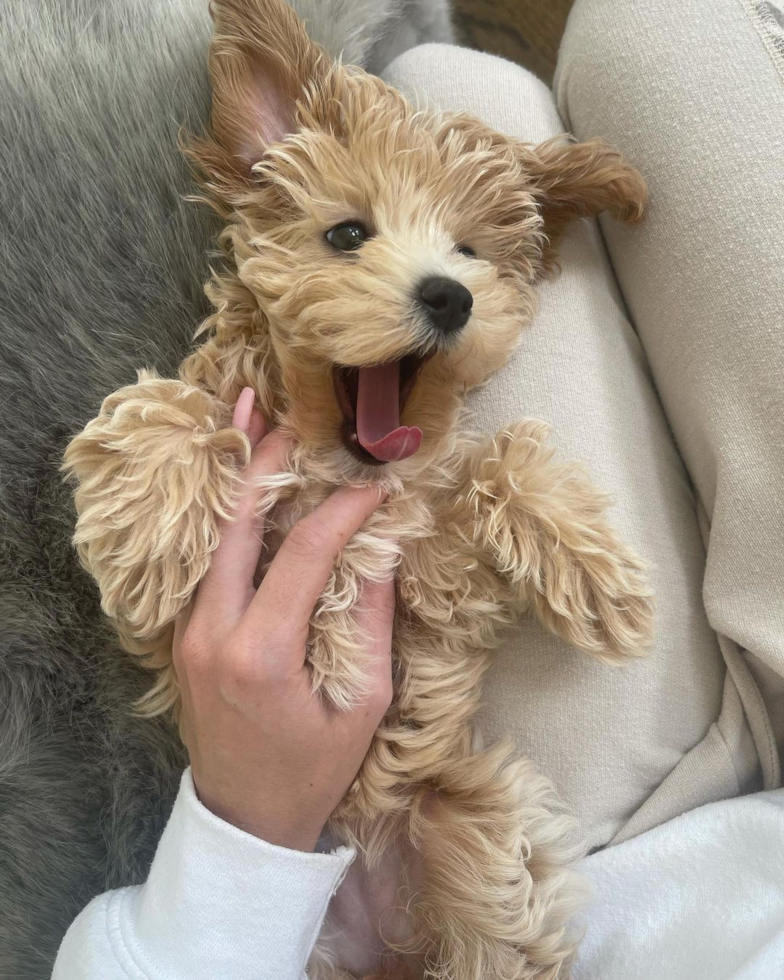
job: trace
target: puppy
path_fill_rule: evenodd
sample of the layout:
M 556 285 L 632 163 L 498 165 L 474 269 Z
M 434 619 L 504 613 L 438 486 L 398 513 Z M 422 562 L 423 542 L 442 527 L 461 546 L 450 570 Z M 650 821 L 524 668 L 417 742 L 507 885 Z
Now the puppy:
M 67 450 L 64 467 L 78 481 L 76 545 L 127 648 L 158 673 L 142 708 L 150 713 L 176 710 L 179 690 L 171 664 L 172 623 L 206 572 L 250 449 L 246 436 L 229 425 L 241 388 L 254 387 L 261 412 L 295 439 L 288 471 L 268 482 L 265 506 L 283 535 L 340 484 L 380 484 L 390 497 L 342 552 L 314 616 L 308 650 L 314 691 L 341 711 L 363 694 L 364 674 L 351 610 L 364 579 L 396 574 L 395 699 L 356 782 L 330 822 L 330 838 L 357 847 L 364 877 L 383 874 L 398 921 L 364 958 L 342 948 L 337 929 L 351 931 L 349 902 L 339 902 L 310 962 L 310 977 L 325 980 L 368 973 L 449 980 L 518 980 L 564 976 L 576 945 L 568 924 L 577 890 L 566 869 L 572 853 L 546 781 L 505 747 L 478 748 L 472 725 L 483 675 L 500 630 L 526 609 L 573 645 L 611 664 L 637 655 L 652 636 L 651 597 L 640 562 L 605 521 L 606 500 L 577 467 L 554 462 L 544 422 L 521 420 L 488 439 L 463 430 L 463 394 L 506 362 L 534 313 L 536 283 L 554 266 L 557 245 L 570 220 L 608 210 L 621 220 L 640 220 L 646 195 L 642 177 L 607 145 L 557 139 L 533 148 L 495 132 L 468 116 L 417 110 L 378 78 L 328 59 L 282 0 L 214 0 L 215 33 L 210 54 L 213 106 L 210 135 L 190 142 L 188 151 L 202 174 L 203 198 L 226 219 L 221 241 L 227 262 L 206 287 L 215 311 L 199 331 L 202 340 L 172 381 L 143 370 L 137 383 L 114 393 Z

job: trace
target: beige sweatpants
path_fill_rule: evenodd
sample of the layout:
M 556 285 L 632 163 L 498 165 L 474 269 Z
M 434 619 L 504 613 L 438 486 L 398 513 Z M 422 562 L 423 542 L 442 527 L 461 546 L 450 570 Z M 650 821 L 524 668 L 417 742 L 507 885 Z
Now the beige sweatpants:
M 577 0 L 566 33 L 556 78 L 556 96 L 525 70 L 492 56 L 446 46 L 424 46 L 401 55 L 384 74 L 394 86 L 446 109 L 470 111 L 511 135 L 535 143 L 570 127 L 580 139 L 600 135 L 621 148 L 648 179 L 652 200 L 648 221 L 640 228 L 586 222 L 572 231 L 562 249 L 562 276 L 542 288 L 540 312 L 513 361 L 473 398 L 477 427 L 488 432 L 522 416 L 548 419 L 561 456 L 585 460 L 597 484 L 615 494 L 614 522 L 652 565 L 658 604 L 658 641 L 650 658 L 619 670 L 596 664 L 526 620 L 508 636 L 487 683 L 482 724 L 487 739 L 511 735 L 551 778 L 580 819 L 590 846 L 618 842 L 703 803 L 780 783 L 774 727 L 784 734 L 784 143 L 784 36 L 758 0 Z

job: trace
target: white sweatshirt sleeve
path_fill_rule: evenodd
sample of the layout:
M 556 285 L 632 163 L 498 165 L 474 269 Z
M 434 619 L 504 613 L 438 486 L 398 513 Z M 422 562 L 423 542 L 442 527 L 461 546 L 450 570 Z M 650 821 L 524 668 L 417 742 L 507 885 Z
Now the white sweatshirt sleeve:
M 308 958 L 320 930 L 328 904 L 355 855 L 345 846 L 330 854 L 299 852 L 271 845 L 219 819 L 198 801 L 189 768 L 184 774 L 172 813 L 161 839 L 146 884 L 112 891 L 96 897 L 73 922 L 60 947 L 51 980 L 292 980 L 302 980 Z

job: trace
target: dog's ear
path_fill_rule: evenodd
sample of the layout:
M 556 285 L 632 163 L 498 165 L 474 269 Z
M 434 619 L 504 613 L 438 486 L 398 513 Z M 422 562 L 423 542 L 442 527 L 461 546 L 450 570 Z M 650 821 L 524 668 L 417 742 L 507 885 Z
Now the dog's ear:
M 308 88 L 315 86 L 327 75 L 331 62 L 323 51 L 308 38 L 302 23 L 284 0 L 212 0 L 210 8 L 214 23 L 214 33 L 209 56 L 209 69 L 213 95 L 210 134 L 209 138 L 192 140 L 186 148 L 220 197 L 251 184 L 251 167 L 260 160 L 269 145 L 281 140 L 296 129 L 297 102 Z
M 556 264 L 556 252 L 568 224 L 575 219 L 595 216 L 607 210 L 616 219 L 632 223 L 642 220 L 647 197 L 645 179 L 612 147 L 598 139 L 582 143 L 573 142 L 564 137 L 557 137 L 534 147 L 523 147 L 522 162 L 541 212 L 546 239 L 543 249 L 542 261 L 545 270 Z

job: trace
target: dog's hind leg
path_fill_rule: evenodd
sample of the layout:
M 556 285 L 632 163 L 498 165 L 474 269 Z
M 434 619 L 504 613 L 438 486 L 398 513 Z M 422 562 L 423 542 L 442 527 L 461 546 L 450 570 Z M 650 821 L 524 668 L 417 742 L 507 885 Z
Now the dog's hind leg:
M 399 629 L 396 652 L 399 683 L 397 700 L 371 748 L 357 782 L 336 813 L 336 819 L 356 828 L 351 837 L 340 837 L 370 855 L 370 865 L 379 866 L 376 857 L 404 844 L 406 873 L 416 866 L 416 876 L 407 878 L 397 906 L 411 933 L 399 925 L 393 938 L 388 931 L 389 919 L 379 918 L 379 934 L 404 965 L 423 963 L 422 980 L 550 980 L 562 976 L 576 942 L 566 926 L 580 892 L 568 869 L 577 855 L 569 833 L 570 821 L 561 816 L 552 788 L 529 761 L 516 759 L 508 745 L 484 751 L 477 749 L 471 722 L 478 703 L 480 678 L 488 655 L 468 641 L 460 649 L 456 639 L 426 629 L 421 621 Z M 461 617 L 472 615 L 467 597 L 452 623 L 459 630 Z
M 410 832 L 422 859 L 420 888 L 408 907 L 420 941 L 428 944 L 426 979 L 433 980 L 554 980 L 566 977 L 578 938 L 570 929 L 570 918 L 584 896 L 569 867 L 576 857 L 569 819 L 559 815 L 551 786 L 528 761 L 516 758 L 507 746 L 497 746 L 491 750 L 456 760 L 444 767 L 436 789 L 423 788 L 412 810 Z
M 246 435 L 231 427 L 232 408 L 202 389 L 178 381 L 162 379 L 150 372 L 141 372 L 138 383 L 123 388 L 104 399 L 100 412 L 69 445 L 64 458 L 64 470 L 78 481 L 74 496 L 79 517 L 74 538 L 81 560 L 99 584 L 103 609 L 114 621 L 126 648 L 145 657 L 147 665 L 164 670 L 150 710 L 161 710 L 172 705 L 176 691 L 169 662 L 171 623 L 190 598 L 209 565 L 211 553 L 218 544 L 218 521 L 230 508 L 240 468 L 248 459 L 250 448 Z

